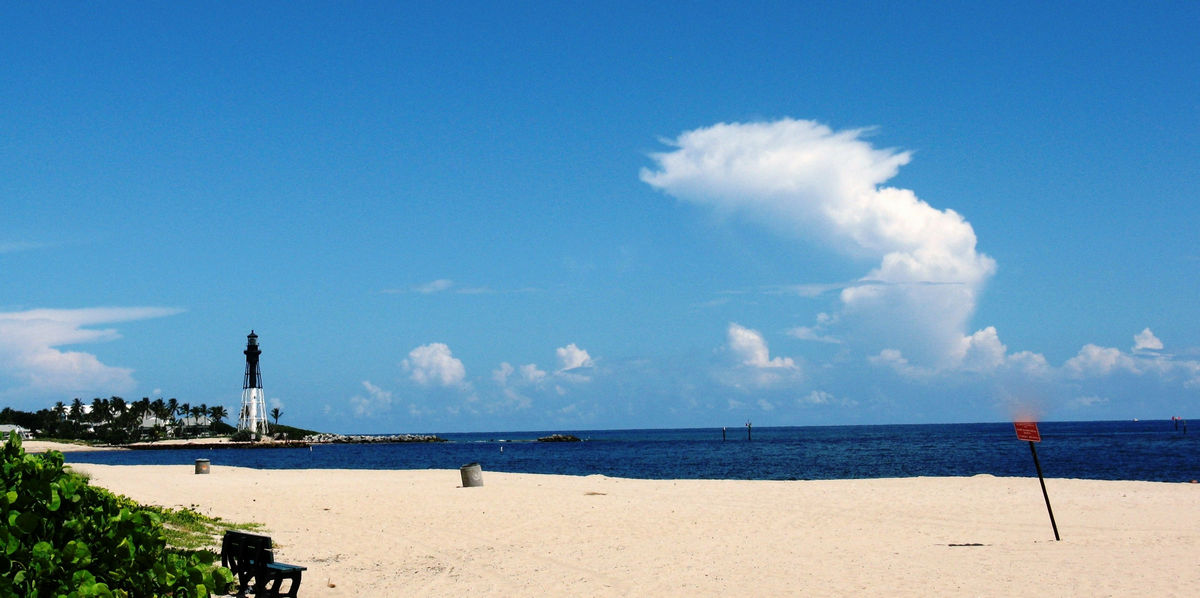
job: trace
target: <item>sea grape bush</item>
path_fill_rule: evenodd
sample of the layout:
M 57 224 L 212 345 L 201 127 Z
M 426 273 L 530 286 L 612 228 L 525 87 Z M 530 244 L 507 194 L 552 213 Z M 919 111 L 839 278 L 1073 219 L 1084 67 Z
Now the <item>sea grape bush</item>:
M 53 451 L 42 455 L 26 455 L 14 433 L 3 446 L 3 462 L 0 474 L 0 511 L 5 525 L 0 526 L 0 596 L 51 597 L 100 597 L 133 598 L 163 596 L 195 598 L 208 597 L 213 592 L 225 592 L 233 580 L 229 570 L 203 562 L 198 556 L 175 553 L 167 548 L 159 516 L 128 499 L 89 485 L 84 477 L 64 471 L 62 454 Z

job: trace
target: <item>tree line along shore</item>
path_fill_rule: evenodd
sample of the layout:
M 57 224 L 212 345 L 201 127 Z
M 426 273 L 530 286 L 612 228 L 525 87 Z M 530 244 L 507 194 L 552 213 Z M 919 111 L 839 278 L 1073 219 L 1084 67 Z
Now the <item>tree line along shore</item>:
M 76 397 L 70 404 L 59 401 L 53 407 L 31 412 L 4 407 L 0 412 L 0 423 L 19 426 L 39 438 L 120 446 L 171 439 L 206 439 L 227 438 L 234 441 L 263 440 L 252 436 L 247 432 L 240 432 L 224 420 L 230 417 L 228 410 L 221 405 L 193 404 L 171 399 L 145 397 L 135 401 L 128 401 L 118 396 L 106 398 L 95 398 L 89 404 Z M 320 434 L 316 431 L 281 425 L 277 422 L 284 412 L 276 407 L 270 414 L 275 423 L 269 425 L 269 436 L 293 439 Z
M 144 397 L 136 401 L 127 401 L 121 397 L 115 396 L 108 398 L 95 398 L 89 404 L 76 397 L 69 405 L 60 401 L 51 408 L 28 412 L 5 407 L 0 411 L 0 423 L 18 426 L 40 439 L 141 449 L 245 446 L 256 445 L 278 446 L 281 441 L 286 447 L 319 444 L 411 443 L 446 442 L 442 437 L 430 434 L 350 435 L 326 433 L 278 424 L 282 411 L 275 407 L 270 414 L 275 423 L 269 423 L 269 435 L 264 438 L 255 437 L 248 431 L 240 431 L 224 421 L 230 415 L 225 407 L 181 402 L 174 398 L 169 399 Z M 539 438 L 538 442 L 579 442 L 580 438 L 567 434 L 555 434 Z

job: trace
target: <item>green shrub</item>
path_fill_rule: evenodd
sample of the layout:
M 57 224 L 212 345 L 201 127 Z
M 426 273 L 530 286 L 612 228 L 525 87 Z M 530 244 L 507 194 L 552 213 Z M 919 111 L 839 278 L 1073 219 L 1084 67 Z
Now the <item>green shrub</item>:
M 42 456 L 26 455 L 14 433 L 3 447 L 3 461 L 0 473 L 0 513 L 6 525 L 0 527 L 0 595 L 31 597 L 102 597 L 133 598 L 163 596 L 196 598 L 207 597 L 213 592 L 225 592 L 233 580 L 229 570 L 203 562 L 198 556 L 181 554 L 167 549 L 159 515 L 136 504 L 132 500 L 89 485 L 84 477 L 64 471 L 62 454 L 52 451 Z

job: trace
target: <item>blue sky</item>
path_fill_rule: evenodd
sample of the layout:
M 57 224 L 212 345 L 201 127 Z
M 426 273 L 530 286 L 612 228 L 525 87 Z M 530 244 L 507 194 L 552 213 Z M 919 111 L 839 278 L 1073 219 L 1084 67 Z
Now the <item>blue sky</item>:
M 1195 3 L 1087 4 L 638 3 L 548 7 L 543 3 L 460 3 L 456 6 L 321 3 L 53 5 L 4 3 L 0 17 L 0 403 L 29 411 L 80 396 L 160 397 L 238 408 L 246 333 L 259 333 L 266 395 L 292 425 L 342 432 L 453 431 L 923 422 L 1002 421 L 1027 412 L 1044 419 L 1164 418 L 1195 415 L 1200 391 L 1198 140 L 1200 125 L 1200 8 Z

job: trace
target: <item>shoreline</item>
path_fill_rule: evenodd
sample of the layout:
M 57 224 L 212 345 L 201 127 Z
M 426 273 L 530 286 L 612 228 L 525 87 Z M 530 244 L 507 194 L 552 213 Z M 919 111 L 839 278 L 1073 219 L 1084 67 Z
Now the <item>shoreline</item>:
M 1194 555 L 1200 552 L 1200 486 L 1182 483 L 1047 479 L 1062 542 L 1054 541 L 1036 477 L 937 477 L 799 481 L 649 480 L 583 476 L 483 472 L 483 487 L 462 488 L 458 470 L 267 470 L 213 466 L 209 475 L 195 475 L 191 465 L 99 465 L 74 463 L 71 469 L 91 476 L 92 483 L 146 504 L 191 508 L 229 521 L 261 523 L 275 542 L 279 561 L 306 566 L 302 596 L 323 597 L 417 593 L 427 596 L 564 594 L 597 596 L 664 595 L 720 596 L 732 593 L 895 596 L 954 595 L 1010 596 L 1034 586 L 1047 595 L 1190 595 L 1200 583 Z
M 91 451 L 199 449 L 258 449 L 281 448 L 306 448 L 316 445 L 433 443 L 446 441 L 435 436 L 406 434 L 392 435 L 380 437 L 355 435 L 351 436 L 324 434 L 310 440 L 275 440 L 252 442 L 233 442 L 227 437 L 172 439 L 116 445 L 91 445 L 39 440 L 22 440 L 22 445 L 28 453 L 37 454 L 55 450 L 63 453 Z
M 27 454 L 42 454 L 52 450 L 62 453 L 98 451 L 105 451 L 126 450 L 125 448 L 105 445 L 89 445 L 37 440 L 22 440 L 21 445 Z

